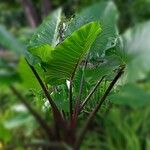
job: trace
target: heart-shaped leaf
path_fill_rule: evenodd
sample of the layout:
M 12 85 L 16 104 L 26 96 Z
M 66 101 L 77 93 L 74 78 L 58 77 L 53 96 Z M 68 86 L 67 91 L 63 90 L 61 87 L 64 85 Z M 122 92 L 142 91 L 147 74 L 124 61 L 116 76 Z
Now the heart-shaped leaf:
M 32 53 L 36 54 L 37 56 L 41 57 L 41 58 L 44 63 L 47 59 L 48 61 L 45 64 L 46 71 L 45 75 L 46 79 L 46 82 L 50 83 L 51 85 L 61 83 L 66 80 L 68 79 L 68 80 L 74 77 L 76 69 L 80 63 L 81 59 L 83 58 L 86 53 L 90 48 L 92 44 L 95 40 L 97 35 L 99 34 L 101 30 L 100 25 L 98 22 L 92 22 L 83 26 L 76 31 L 72 33 L 72 35 L 65 39 L 62 43 L 55 47 L 56 48 L 52 50 L 50 45 L 44 45 L 44 47 L 47 49 L 43 50 L 43 46 L 41 47 L 33 49 L 32 48 Z M 45 52 L 48 54 L 46 60 L 45 57 Z M 47 58 L 49 57 L 49 61 Z M 43 55 L 42 53 L 43 51 Z

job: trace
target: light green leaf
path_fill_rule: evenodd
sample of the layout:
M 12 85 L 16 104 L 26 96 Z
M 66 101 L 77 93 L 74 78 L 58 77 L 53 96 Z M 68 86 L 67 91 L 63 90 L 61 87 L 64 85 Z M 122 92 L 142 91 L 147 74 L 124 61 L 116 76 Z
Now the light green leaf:
M 100 25 L 98 22 L 92 22 L 83 26 L 76 31 L 70 36 L 62 43 L 55 48 L 56 49 L 51 52 L 51 58 L 48 62 L 47 67 L 46 77 L 46 81 L 50 83 L 51 84 L 62 83 L 63 81 L 74 77 L 75 73 L 76 70 L 82 59 L 86 53 L 90 48 L 92 44 L 95 40 L 97 35 L 99 34 L 101 30 Z
M 35 89 L 39 90 L 40 88 L 40 86 L 32 71 L 28 65 L 25 59 L 23 58 L 21 58 L 19 63 L 18 66 L 18 72 L 22 81 L 23 88 L 24 87 L 30 89 Z
M 147 91 L 141 87 L 137 85 L 133 84 L 128 84 L 126 85 L 119 90 L 120 91 L 110 96 L 109 98 L 111 102 L 116 104 L 123 105 L 127 105 L 133 107 L 139 107 L 144 106 L 150 104 L 150 92 Z
M 129 82 L 133 81 L 132 82 L 139 80 L 144 79 L 150 71 L 150 33 L 150 21 L 143 23 L 136 26 L 127 30 L 123 35 L 124 47 L 125 51 L 127 55 L 128 60 L 127 61 L 127 69 L 126 73 L 127 81 Z
M 94 52 L 95 55 L 100 55 L 106 50 L 111 47 L 111 44 L 115 39 L 118 35 L 116 27 L 118 15 L 118 12 L 115 5 L 112 1 L 107 1 L 109 2 L 100 2 L 93 5 L 83 10 L 77 14 L 76 15 L 74 19 L 71 22 L 65 34 L 66 34 L 66 37 L 72 33 L 74 31 L 85 24 L 90 22 L 93 21 L 98 21 L 101 23 L 102 27 L 102 33 L 98 35 L 94 43 L 91 48 L 91 51 Z
M 44 45 L 43 45 L 36 47 L 30 48 L 29 50 L 33 55 L 37 56 L 44 62 L 46 62 L 50 59 L 51 51 L 54 50 L 50 45 L 46 44 Z
M 63 10 L 59 9 L 55 11 L 50 15 L 49 15 L 39 27 L 31 39 L 30 43 L 29 44 L 29 48 L 31 47 L 35 47 L 40 46 L 45 44 L 49 44 L 53 46 L 54 47 L 56 46 L 58 42 L 59 26 L 61 19 L 61 15 L 62 11 Z

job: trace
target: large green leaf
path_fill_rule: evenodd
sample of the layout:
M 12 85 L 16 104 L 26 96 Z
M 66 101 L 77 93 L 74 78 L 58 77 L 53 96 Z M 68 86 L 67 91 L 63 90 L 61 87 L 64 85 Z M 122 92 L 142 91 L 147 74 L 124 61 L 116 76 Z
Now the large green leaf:
M 94 43 L 91 48 L 91 52 L 92 50 L 97 57 L 97 54 L 100 55 L 106 50 L 112 46 L 112 43 L 118 35 L 116 28 L 117 19 L 118 17 L 118 13 L 115 4 L 111 1 L 107 1 L 109 2 L 100 2 L 93 5 L 83 10 L 77 14 L 71 22 L 65 34 L 66 36 L 66 37 L 72 33 L 74 31 L 83 25 L 92 21 L 98 21 L 101 23 L 102 27 L 102 33 L 98 35 Z
M 115 40 L 117 41 L 116 42 L 115 46 L 105 51 L 105 55 L 99 58 L 100 57 L 95 58 L 97 57 L 93 58 L 91 55 L 92 59 L 88 61 L 87 69 L 85 71 L 86 76 L 88 81 L 92 81 L 97 82 L 101 77 L 106 75 L 108 77 L 104 78 L 107 80 L 111 80 L 114 76 L 115 70 L 118 69 L 119 66 L 125 64 L 126 57 L 125 53 L 122 48 L 122 43 L 120 38 L 119 38 Z
M 39 27 L 31 39 L 30 43 L 29 44 L 29 48 L 31 47 L 35 47 L 46 44 L 49 44 L 54 47 L 55 46 L 56 46 L 58 42 L 59 26 L 61 19 L 61 15 L 62 11 L 63 10 L 59 9 L 55 11 L 50 15 L 49 15 Z
M 0 25 L 0 43 L 1 45 L 9 50 L 11 50 L 15 52 L 15 53 L 19 55 L 24 53 L 25 47 L 25 46 L 18 41 L 10 32 L 8 32 L 4 26 Z
M 126 85 L 119 90 L 120 91 L 110 96 L 109 98 L 111 101 L 112 102 L 116 104 L 122 105 L 126 105 L 131 106 L 136 108 L 137 107 L 145 106 L 146 105 L 150 104 L 150 92 L 149 92 L 141 87 L 135 84 L 128 84 Z
M 107 66 L 102 65 L 104 66 L 101 66 L 97 68 L 89 68 L 85 70 L 85 75 L 88 82 L 94 82 L 94 83 L 98 81 L 98 79 L 99 81 L 101 77 L 102 79 L 102 77 L 108 75 L 106 76 L 111 75 L 115 72 L 113 72 L 113 67 L 112 69 L 110 65 L 110 67 L 106 65 Z
M 92 44 L 95 40 L 97 35 L 99 34 L 101 30 L 100 25 L 98 22 L 92 22 L 83 26 L 76 31 L 72 33 L 72 35 L 67 38 L 64 42 L 59 45 L 53 50 L 52 49 L 50 58 L 51 57 L 47 64 L 46 69 L 47 69 L 46 76 L 46 81 L 51 84 L 62 83 L 62 81 L 69 79 L 74 77 L 75 72 L 79 64 L 86 53 L 90 48 Z
M 126 76 L 128 81 L 131 82 L 131 81 L 133 82 L 145 78 L 150 71 L 150 33 L 150 21 L 143 23 L 136 26 L 127 30 L 123 35 L 124 47 L 124 49 L 126 53 L 128 59 L 127 60 L 127 67 Z

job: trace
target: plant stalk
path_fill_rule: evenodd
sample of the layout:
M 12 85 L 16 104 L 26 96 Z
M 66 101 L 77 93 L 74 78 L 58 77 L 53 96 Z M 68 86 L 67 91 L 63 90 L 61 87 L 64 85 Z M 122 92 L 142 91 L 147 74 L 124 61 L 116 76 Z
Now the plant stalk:
M 45 120 L 33 109 L 27 101 L 21 94 L 22 93 L 19 93 L 15 87 L 11 85 L 10 88 L 11 90 L 18 98 L 26 107 L 29 111 L 34 117 L 36 120 L 40 125 L 45 132 L 49 139 L 52 140 L 52 135 L 53 135 L 51 130 L 49 126 L 47 124 Z
M 97 83 L 88 95 L 83 102 L 80 107 L 79 113 L 80 112 L 81 112 L 91 97 L 95 92 L 99 86 L 102 82 L 105 77 L 104 75 Z
M 17 148 L 15 147 L 20 147 L 20 146 L 25 148 L 26 149 L 32 149 L 30 148 L 35 149 L 57 149 L 55 150 L 60 149 L 58 150 L 63 149 L 61 150 L 66 149 L 71 149 L 68 144 L 67 146 L 66 143 L 60 142 L 53 142 L 49 143 L 43 142 L 39 142 L 37 143 L 25 143 L 21 144 L 17 145 L 19 144 L 14 145 L 16 144 L 12 145 L 7 145 L 5 148 L 5 150 L 13 150 Z
M 87 130 L 90 123 L 95 116 L 98 111 L 101 107 L 103 103 L 106 99 L 108 95 L 114 86 L 115 84 L 121 76 L 123 74 L 125 66 L 122 66 L 113 80 L 110 84 L 103 96 L 101 97 L 99 102 L 96 106 L 94 110 L 92 111 L 87 119 L 87 120 L 84 125 L 83 128 L 82 128 L 80 133 L 76 141 L 74 146 L 74 150 L 78 150 L 81 144 L 85 134 Z
M 29 64 L 27 60 L 27 62 L 28 64 L 36 78 L 40 85 L 42 89 L 50 104 L 51 105 L 54 119 L 55 126 L 55 130 L 57 138 L 59 139 L 59 131 L 61 127 L 62 126 L 60 125 L 65 126 L 65 123 L 61 114 L 61 113 L 51 97 L 47 89 L 42 80 L 36 71 L 34 67 Z
M 76 99 L 76 103 L 72 118 L 71 124 L 71 128 L 75 129 L 74 128 L 76 127 L 78 114 L 80 106 L 81 96 L 83 91 L 84 79 L 84 72 L 87 66 L 88 60 L 88 58 L 89 54 L 88 54 L 85 61 L 82 71 L 82 75 L 80 85 L 79 93 Z
M 73 108 L 72 95 L 73 81 L 71 78 L 70 82 L 69 91 L 69 104 L 70 116 L 70 120 L 72 120 Z

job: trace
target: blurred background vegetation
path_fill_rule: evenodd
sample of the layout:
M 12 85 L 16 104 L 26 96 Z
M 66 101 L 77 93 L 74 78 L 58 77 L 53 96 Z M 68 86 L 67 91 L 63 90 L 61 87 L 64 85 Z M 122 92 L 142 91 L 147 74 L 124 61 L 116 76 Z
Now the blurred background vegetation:
M 110 104 L 106 103 L 103 108 L 97 115 L 95 121 L 91 124 L 90 129 L 82 145 L 81 149 L 108 150 L 150 150 L 150 102 L 146 102 L 138 105 L 135 107 L 133 103 L 126 102 L 120 105 Z M 0 0 L 0 24 L 4 25 L 6 29 L 7 29 L 18 38 L 18 40 L 26 44 L 37 27 L 47 15 L 57 8 L 63 6 L 64 13 L 68 16 L 72 16 L 76 10 L 78 11 L 94 3 L 99 2 L 96 0 Z M 20 150 L 26 150 L 28 146 L 23 143 L 39 143 L 44 136 L 40 128 L 32 116 L 11 92 L 7 86 L 3 85 L 3 80 L 0 79 L 0 150 L 6 149 L 13 150 L 11 149 Z M 113 0 L 119 12 L 118 27 L 120 33 L 124 33 L 127 29 L 135 26 L 140 23 L 150 20 L 150 0 Z M 18 60 L 16 55 L 14 53 L 10 52 L 0 44 L 0 62 L 8 66 L 10 68 L 14 68 Z M 43 107 L 42 96 L 38 95 L 38 102 L 36 98 L 31 102 L 43 116 L 50 122 L 48 114 L 48 111 L 45 111 L 46 103 Z M 145 80 L 139 81 L 146 91 L 150 91 L 150 75 Z M 23 89 L 22 91 L 26 97 L 34 97 L 31 93 Z M 131 88 L 132 92 L 135 93 L 139 90 Z M 86 117 L 86 113 L 88 114 L 88 109 L 82 117 Z M 142 93 L 138 93 L 137 93 L 137 99 L 139 94 L 141 97 Z M 37 148 L 28 148 L 32 150 Z M 135 99 L 130 95 L 131 99 Z M 44 108 L 41 110 L 37 108 Z M 128 101 L 132 101 L 129 98 Z

